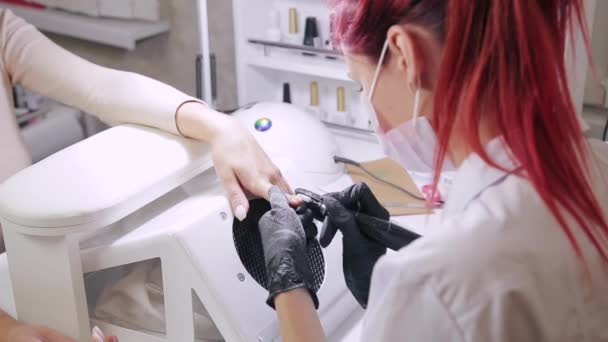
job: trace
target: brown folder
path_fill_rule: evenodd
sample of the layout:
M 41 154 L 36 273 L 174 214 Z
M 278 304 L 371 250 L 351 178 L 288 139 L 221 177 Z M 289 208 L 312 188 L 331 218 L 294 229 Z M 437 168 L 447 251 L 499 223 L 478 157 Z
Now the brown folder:
M 369 176 L 361 169 L 347 164 L 347 171 L 355 183 L 364 182 L 369 186 L 382 205 L 384 205 L 392 216 L 398 216 L 428 214 L 433 213 L 432 209 L 426 208 L 426 202 L 418 200 L 395 188 L 377 180 Z M 397 163 L 390 159 L 382 159 L 374 161 L 362 163 L 361 164 L 372 173 L 382 179 L 390 182 L 420 197 L 423 197 L 409 174 Z M 404 207 L 410 204 L 417 206 L 421 206 L 424 208 L 410 208 Z

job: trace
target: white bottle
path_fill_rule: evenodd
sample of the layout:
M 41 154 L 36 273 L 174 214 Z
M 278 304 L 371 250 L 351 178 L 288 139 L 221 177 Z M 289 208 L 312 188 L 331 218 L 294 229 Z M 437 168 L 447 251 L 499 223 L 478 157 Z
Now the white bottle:
M 280 18 L 280 12 L 277 10 L 272 10 L 269 15 L 269 21 L 270 25 L 266 31 L 266 39 L 273 42 L 281 42 L 282 38 Z

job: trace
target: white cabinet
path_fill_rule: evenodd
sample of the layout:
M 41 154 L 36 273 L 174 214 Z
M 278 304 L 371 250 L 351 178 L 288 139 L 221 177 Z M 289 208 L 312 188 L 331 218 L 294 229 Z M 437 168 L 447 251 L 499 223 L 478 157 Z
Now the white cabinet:
M 358 86 L 349 80 L 346 67 L 342 58 L 330 59 L 321 51 L 316 51 L 314 56 L 308 56 L 292 44 L 303 45 L 306 17 L 316 18 L 324 50 L 329 36 L 329 12 L 326 0 L 232 0 L 233 4 L 239 103 L 243 105 L 251 102 L 268 100 L 281 101 L 283 97 L 283 86 L 286 82 L 290 85 L 292 102 L 296 105 L 305 108 L 311 107 L 311 85 L 315 81 L 319 89 L 319 105 L 322 113 L 321 118 L 329 123 L 369 130 L 368 115 L 359 104 Z M 581 57 L 574 61 L 568 56 L 573 96 L 578 108 L 581 108 L 587 63 L 584 53 L 584 46 L 578 38 L 574 47 L 570 46 L 569 51 L 577 51 L 576 55 Z M 297 36 L 290 35 L 290 9 L 295 9 L 297 16 Z M 277 39 L 273 29 L 275 21 L 279 22 L 282 39 L 280 43 L 271 40 Z M 592 14 L 595 7 L 595 0 L 585 0 L 588 14 Z M 344 87 L 345 106 L 340 106 L 338 95 Z
M 31 2 L 44 5 L 50 8 L 56 8 L 72 12 L 95 16 L 129 19 L 139 19 L 157 21 L 160 19 L 160 7 L 159 0 L 29 0 Z
M 328 123 L 349 128 L 369 130 L 369 120 L 359 101 L 360 93 L 357 85 L 349 79 L 345 62 L 342 56 L 329 47 L 330 29 L 329 11 L 326 0 L 233 0 L 238 96 L 240 105 L 258 101 L 283 101 L 285 84 L 289 85 L 292 104 L 309 109 L 311 113 Z M 310 17 L 315 17 L 319 38 L 315 49 L 303 45 L 306 20 Z M 275 27 L 278 23 L 281 34 L 281 41 L 276 41 L 277 36 Z M 295 27 L 298 33 L 293 34 Z
M 76 1 L 77 6 L 70 7 L 74 13 L 52 8 L 44 10 L 25 7 L 8 3 L 0 2 L 0 8 L 6 8 L 44 32 L 57 34 L 130 50 L 134 50 L 138 41 L 165 33 L 169 31 L 169 22 L 161 21 L 157 22 L 93 17 L 99 15 L 99 9 L 96 2 L 93 8 L 90 2 L 82 2 Z M 151 14 L 146 12 L 146 9 L 139 6 L 138 11 L 142 16 L 146 15 L 151 18 Z M 52 5 L 61 3 L 53 1 Z
M 323 120 L 334 134 L 342 156 L 359 161 L 378 159 L 383 156 L 375 135 L 370 128 L 369 115 L 360 103 L 360 87 L 349 79 L 346 64 L 342 56 L 326 44 L 330 38 L 330 18 L 326 0 L 232 0 L 236 57 L 236 73 L 239 105 L 243 106 L 253 102 L 269 101 L 282 102 L 284 97 L 284 85 L 288 84 L 291 91 L 291 100 L 294 105 L 309 110 L 310 114 Z M 210 54 L 214 49 L 210 46 L 208 18 L 221 14 L 208 12 L 213 2 L 222 0 L 198 0 L 202 56 L 200 71 L 201 97 L 209 103 L 213 102 L 215 72 Z M 320 38 L 320 48 L 312 48 L 303 46 L 307 17 L 315 17 Z M 297 34 L 290 35 L 290 19 L 295 8 L 297 20 Z M 278 41 L 274 26 L 277 21 L 282 40 Z M 314 137 L 296 137 L 309 140 Z

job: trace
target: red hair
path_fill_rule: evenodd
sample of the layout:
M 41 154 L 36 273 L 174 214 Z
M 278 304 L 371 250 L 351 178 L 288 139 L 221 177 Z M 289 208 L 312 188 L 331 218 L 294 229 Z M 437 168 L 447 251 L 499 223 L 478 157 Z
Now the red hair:
M 479 133 L 480 119 L 491 123 L 496 134 L 503 137 L 513 157 L 523 170 L 521 174 L 528 179 L 557 220 L 579 256 L 582 254 L 571 227 L 566 222 L 570 216 L 577 222 L 602 256 L 607 261 L 608 224 L 591 186 L 588 165 L 588 146 L 582 132 L 570 92 L 565 62 L 566 44 L 570 32 L 577 28 L 582 29 L 588 42 L 583 0 L 383 0 L 329 0 L 332 11 L 332 34 L 336 46 L 343 46 L 353 53 L 365 55 L 377 61 L 390 26 L 407 23 L 422 26 L 433 32 L 444 45 L 439 74 L 435 89 L 433 125 L 437 131 L 438 143 L 435 171 L 435 188 L 456 125 L 462 134 L 461 140 L 471 152 L 478 154 L 485 162 L 495 167 L 499 167 L 487 153 Z

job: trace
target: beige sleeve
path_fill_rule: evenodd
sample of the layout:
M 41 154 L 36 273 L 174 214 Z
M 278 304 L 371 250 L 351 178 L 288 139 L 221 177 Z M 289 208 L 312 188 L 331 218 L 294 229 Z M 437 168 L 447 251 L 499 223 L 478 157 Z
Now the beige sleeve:
M 131 123 L 154 127 L 178 134 L 175 119 L 175 112 L 181 104 L 194 99 L 170 86 L 138 74 L 110 69 L 93 64 L 67 51 L 50 41 L 34 27 L 15 15 L 9 10 L 0 10 L 0 53 L 12 83 L 21 85 L 43 95 L 94 115 L 109 124 Z

